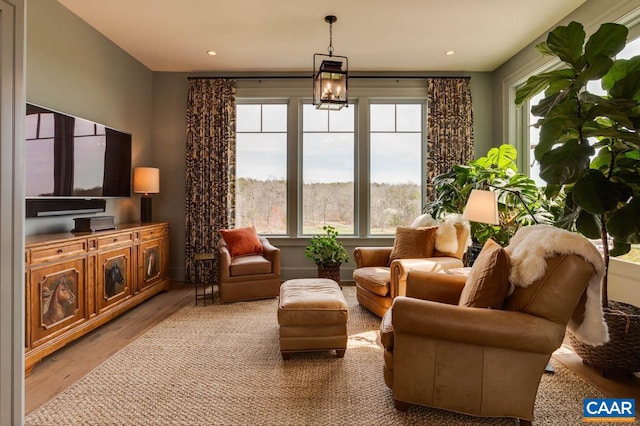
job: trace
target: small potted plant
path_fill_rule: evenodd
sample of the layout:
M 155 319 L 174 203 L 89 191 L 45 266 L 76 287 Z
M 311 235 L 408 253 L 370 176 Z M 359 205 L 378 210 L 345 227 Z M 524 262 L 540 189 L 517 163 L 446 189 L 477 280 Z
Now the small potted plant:
M 308 245 L 305 249 L 305 256 L 316 264 L 318 269 L 318 277 L 331 279 L 340 284 L 340 265 L 344 262 L 348 262 L 349 258 L 348 254 L 342 243 L 337 240 L 338 233 L 333 226 L 326 225 L 322 227 L 326 234 L 319 234 L 311 238 Z

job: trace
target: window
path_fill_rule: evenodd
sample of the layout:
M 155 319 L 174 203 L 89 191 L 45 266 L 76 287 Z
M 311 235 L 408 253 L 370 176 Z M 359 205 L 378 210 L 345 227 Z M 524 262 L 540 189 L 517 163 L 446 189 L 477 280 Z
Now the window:
M 540 177 L 540 168 L 539 164 L 536 160 L 534 151 L 539 141 L 539 136 L 540 130 L 533 125 L 537 122 L 538 118 L 531 113 L 531 107 L 538 104 L 544 97 L 544 92 L 541 92 L 528 101 L 527 105 L 524 106 L 528 112 L 528 118 L 529 130 L 528 134 L 529 146 L 529 177 L 539 186 L 545 186 L 546 182 Z M 526 173 L 525 169 L 524 173 Z
M 248 79 L 238 81 L 237 99 L 236 226 L 254 225 L 259 232 L 306 241 L 309 236 L 323 233 L 323 225 L 330 225 L 336 228 L 341 237 L 365 238 L 369 236 L 392 239 L 397 225 L 409 225 L 420 213 L 424 202 L 426 151 L 426 88 L 424 79 L 391 80 L 385 79 L 372 82 L 367 79 L 354 82 L 349 106 L 338 111 L 317 110 L 311 103 L 308 81 L 299 79 L 259 81 Z
M 370 193 L 369 226 L 370 234 L 394 234 L 397 226 L 408 226 L 420 214 L 422 205 L 421 189 L 422 163 L 422 127 L 423 119 L 421 103 L 398 104 L 382 103 L 371 103 L 370 108 L 370 175 L 369 189 Z
M 302 108 L 302 234 L 315 234 L 321 232 L 324 224 L 333 225 L 340 234 L 355 234 L 354 210 L 355 202 L 355 127 L 354 116 L 355 104 L 338 111 L 317 110 L 312 104 L 304 104 Z
M 539 129 L 533 127 L 538 118 L 531 114 L 531 107 L 538 104 L 538 102 L 544 98 L 544 91 L 529 100 L 527 104 L 523 105 L 523 110 L 528 112 L 528 120 L 525 125 L 529 125 L 528 137 L 525 141 L 525 148 L 528 142 L 529 154 L 529 175 L 538 185 L 543 186 L 547 184 L 539 176 L 539 164 L 535 161 L 534 150 L 539 140 Z M 640 37 L 628 43 L 622 51 L 617 56 L 618 59 L 627 59 L 640 54 Z M 602 95 L 605 93 L 599 80 L 596 80 L 587 82 L 587 90 L 592 93 Z
M 238 103 L 236 121 L 236 227 L 254 225 L 259 234 L 287 234 L 287 193 L 287 103 L 271 103 L 249 104 Z
M 545 186 L 546 182 L 540 178 L 539 173 L 540 173 L 539 164 L 535 161 L 534 150 L 539 140 L 539 130 L 532 125 L 537 121 L 537 117 L 533 116 L 530 111 L 532 106 L 538 104 L 539 101 L 545 97 L 543 91 L 531 99 L 527 104 L 523 106 L 528 113 L 528 119 L 529 129 L 528 133 L 529 163 L 529 176 L 540 186 Z M 628 43 L 622 51 L 617 56 L 618 59 L 627 59 L 640 54 L 640 37 Z M 640 263 L 640 245 L 632 245 L 632 250 L 627 254 L 618 258 L 631 262 Z M 595 80 L 587 83 L 587 90 L 592 93 L 602 95 L 605 93 L 599 80 Z M 591 143 L 595 143 L 595 138 L 593 138 Z

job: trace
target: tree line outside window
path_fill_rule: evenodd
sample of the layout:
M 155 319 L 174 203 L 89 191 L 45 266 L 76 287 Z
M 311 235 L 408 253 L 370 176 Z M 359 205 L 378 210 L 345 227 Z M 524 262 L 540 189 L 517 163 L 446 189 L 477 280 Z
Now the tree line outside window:
M 300 136 L 298 162 L 300 181 L 298 189 L 300 195 L 297 210 L 299 218 L 298 234 L 310 235 L 322 232 L 322 225 L 332 225 L 343 235 L 356 235 L 357 197 L 368 196 L 368 235 L 393 235 L 397 226 L 408 225 L 421 213 L 423 201 L 422 168 L 424 161 L 424 131 L 425 113 L 422 101 L 385 101 L 366 104 L 367 123 L 358 123 L 356 111 L 360 105 L 353 104 L 339 111 L 318 110 L 311 104 L 301 104 Z M 287 210 L 287 173 L 288 105 L 287 101 L 273 102 L 243 102 L 240 98 L 237 103 L 236 131 L 237 135 L 236 160 L 236 226 L 255 226 L 259 233 L 274 235 L 287 235 L 288 223 Z M 368 169 L 365 174 L 357 168 L 357 136 L 364 131 L 368 139 Z M 356 190 L 363 179 L 367 180 L 368 194 L 359 194 Z

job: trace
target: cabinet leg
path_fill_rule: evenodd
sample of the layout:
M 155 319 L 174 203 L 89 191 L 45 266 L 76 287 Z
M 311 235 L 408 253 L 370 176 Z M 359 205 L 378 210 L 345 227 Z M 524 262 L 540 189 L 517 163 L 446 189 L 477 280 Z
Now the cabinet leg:
M 292 353 L 288 352 L 281 352 L 281 357 L 282 355 L 283 360 L 287 360 L 291 359 L 292 355 Z
M 25 378 L 30 376 L 32 372 L 34 365 L 33 363 L 32 365 L 28 366 L 25 367 L 25 374 L 24 376 Z

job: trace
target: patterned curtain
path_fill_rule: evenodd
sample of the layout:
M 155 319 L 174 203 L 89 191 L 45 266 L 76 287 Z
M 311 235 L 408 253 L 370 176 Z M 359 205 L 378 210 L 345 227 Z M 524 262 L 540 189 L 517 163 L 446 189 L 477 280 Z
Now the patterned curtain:
M 466 164 L 474 158 L 474 148 L 472 102 L 469 78 L 429 78 L 428 83 L 427 146 L 427 199 L 431 201 L 434 197 L 432 181 L 435 177 L 450 170 L 454 164 Z
M 186 216 L 185 239 L 185 281 L 189 283 L 198 282 L 214 282 L 217 278 L 217 273 L 212 277 L 212 271 L 217 271 L 217 257 L 211 262 L 193 262 L 194 255 L 200 253 L 213 253 L 217 256 L 216 244 L 219 238 L 219 230 L 232 227 L 235 214 L 235 151 L 236 147 L 235 132 L 235 99 L 236 85 L 235 80 L 225 79 L 191 79 L 188 96 L 187 117 L 186 170 Z

